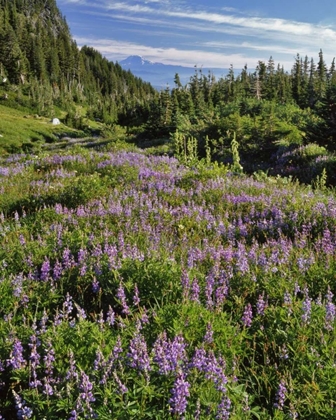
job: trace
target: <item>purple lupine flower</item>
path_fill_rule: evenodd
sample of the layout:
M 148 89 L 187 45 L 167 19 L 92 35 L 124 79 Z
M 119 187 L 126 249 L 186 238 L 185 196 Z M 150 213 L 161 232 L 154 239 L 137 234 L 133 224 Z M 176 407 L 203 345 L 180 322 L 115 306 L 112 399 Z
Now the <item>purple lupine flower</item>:
M 220 274 L 218 281 L 218 286 L 215 293 L 216 299 L 216 307 L 219 308 L 224 302 L 229 292 L 229 282 L 227 277 L 223 270 Z
M 249 263 L 247 257 L 246 249 L 244 244 L 240 242 L 238 242 L 238 249 L 235 255 L 237 260 L 236 263 L 236 267 L 239 273 L 244 274 L 246 274 L 249 270 Z
M 48 321 L 48 316 L 46 311 L 44 308 L 43 313 L 43 315 L 39 324 L 40 328 L 37 334 L 41 334 L 46 332 L 46 325 Z
M 29 301 L 29 297 L 25 294 L 24 294 L 21 296 L 20 303 L 23 307 L 27 308 L 27 304 Z
M 107 313 L 107 317 L 106 322 L 111 326 L 113 326 L 115 322 L 115 314 L 111 306 L 109 304 L 109 309 Z
M 45 370 L 45 373 L 43 389 L 43 393 L 47 395 L 53 395 L 53 390 L 52 385 L 55 381 L 53 378 L 53 371 L 55 359 L 55 352 L 53 348 L 50 339 L 47 343 L 47 346 L 45 350 L 45 354 L 43 358 Z
M 60 279 L 62 275 L 63 271 L 63 269 L 62 265 L 59 261 L 58 259 L 57 259 L 54 265 L 53 269 L 53 273 L 52 277 L 54 281 L 56 281 Z
M 200 420 L 201 413 L 200 400 L 198 399 L 196 403 L 196 409 L 194 413 L 194 420 Z
M 32 388 L 37 388 L 37 387 L 42 385 L 41 381 L 37 379 L 37 374 L 36 370 L 39 366 L 40 362 L 40 356 L 37 350 L 37 347 L 40 346 L 40 342 L 37 338 L 35 334 L 30 337 L 30 341 L 28 345 L 31 349 L 31 353 L 29 359 L 30 359 L 30 363 L 31 375 L 32 379 L 28 385 Z
M 250 327 L 252 324 L 253 315 L 252 312 L 252 307 L 250 303 L 249 303 L 245 306 L 244 313 L 242 319 L 243 325 L 246 327 Z
M 100 349 L 97 349 L 96 353 L 96 357 L 94 361 L 94 370 L 97 371 L 103 366 L 104 357 L 103 354 Z
M 12 350 L 10 354 L 10 359 L 7 360 L 7 365 L 12 367 L 14 370 L 19 369 L 20 369 L 26 365 L 26 361 L 23 357 L 23 348 L 21 342 L 16 338 L 15 338 Z
M 13 390 L 12 390 L 15 401 L 15 406 L 17 413 L 18 420 L 19 419 L 25 420 L 31 418 L 33 413 L 32 409 L 29 408 L 26 404 L 25 400 L 21 400 L 23 399 Z
M 102 379 L 100 380 L 100 384 L 106 385 L 108 377 L 109 378 L 111 374 L 111 373 L 115 367 L 115 363 L 120 359 L 120 356 L 122 352 L 121 341 L 120 336 L 118 336 L 117 341 L 108 359 L 104 364 L 103 369 L 104 367 L 103 372 Z
M 295 408 L 291 402 L 289 408 L 290 409 L 289 416 L 292 419 L 296 419 L 298 418 L 298 414 L 295 409 Z
M 81 277 L 85 276 L 85 275 L 87 271 L 87 266 L 85 262 L 86 260 L 87 254 L 87 250 L 81 248 L 78 252 L 77 259 L 79 267 L 79 273 Z
M 285 344 L 284 343 L 280 350 L 280 354 L 279 355 L 280 359 L 285 360 L 289 359 L 288 350 Z
M 228 380 L 225 374 L 226 363 L 222 357 L 220 357 L 217 359 L 212 350 L 208 354 L 203 347 L 196 349 L 193 357 L 190 364 L 190 368 L 195 368 L 204 373 L 207 380 L 211 380 L 214 384 L 217 390 L 223 393 L 227 392 L 226 391 L 226 386 Z
M 70 412 L 71 416 L 69 419 L 70 420 L 78 420 L 78 415 L 76 410 L 73 410 Z
M 124 288 L 120 282 L 117 292 L 117 297 L 119 300 L 122 307 L 122 313 L 125 315 L 130 315 L 131 313 L 126 301 L 126 297 Z
M 326 302 L 325 306 L 326 310 L 325 321 L 325 328 L 330 331 L 333 330 L 333 325 L 335 318 L 336 311 L 335 304 L 332 303 L 333 294 L 330 289 L 330 286 L 328 286 L 328 291 L 326 297 Z
M 248 396 L 246 393 L 244 396 L 242 407 L 243 412 L 247 412 L 251 410 L 250 409 L 248 398 Z
M 84 277 L 87 272 L 87 266 L 84 262 L 80 267 L 79 269 L 79 273 L 81 277 Z
M 274 405 L 274 407 L 280 410 L 283 410 L 284 405 L 286 397 L 287 390 L 285 385 L 285 381 L 283 378 L 280 382 L 276 395 L 276 399 Z
M 88 376 L 82 370 L 81 372 L 79 387 L 80 391 L 79 397 L 76 404 L 76 410 L 80 412 L 85 412 L 85 418 L 97 418 L 96 414 L 93 410 L 90 403 L 94 402 L 95 398 L 92 391 L 93 389 L 93 385 Z M 83 405 L 84 402 L 85 408 Z
M 49 396 L 52 396 L 54 394 L 54 390 L 50 382 L 49 378 L 45 377 L 47 378 L 44 378 L 43 393 Z
M 129 361 L 130 366 L 138 370 L 147 372 L 151 370 L 149 358 L 147 349 L 147 345 L 142 334 L 137 331 L 135 335 L 130 342 L 129 351 L 127 354 L 127 357 Z
M 177 335 L 173 340 L 170 345 L 168 349 L 167 356 L 167 360 L 169 361 L 171 368 L 171 370 L 176 371 L 177 368 L 186 361 L 186 345 L 184 339 L 182 335 Z
M 60 314 L 57 308 L 56 310 L 56 314 L 55 312 L 54 320 L 53 324 L 55 327 L 61 324 L 62 323 L 63 315 L 61 312 Z
M 117 393 L 122 395 L 128 392 L 128 391 L 127 387 L 123 384 L 115 371 L 113 372 L 113 376 L 117 386 Z
M 199 303 L 199 299 L 200 289 L 197 278 L 195 277 L 192 282 L 191 288 L 191 292 L 190 299 L 191 301 Z
M 26 243 L 24 236 L 21 234 L 19 236 L 19 240 L 21 245 L 24 246 Z
M 207 355 L 205 350 L 202 346 L 201 348 L 196 348 L 194 355 L 190 364 L 191 367 L 194 368 L 198 369 L 200 371 L 204 371 L 207 365 Z
M 100 285 L 97 279 L 96 278 L 95 276 L 92 282 L 92 289 L 93 293 L 97 294 L 98 293 L 100 289 Z
M 146 308 L 144 308 L 142 312 L 140 317 L 140 321 L 143 326 L 143 324 L 147 324 L 149 323 L 149 319 Z
M 308 289 L 309 288 L 305 287 L 304 292 L 305 298 L 303 302 L 302 303 L 302 307 L 303 313 L 301 317 L 304 324 L 309 324 L 310 320 L 311 312 L 311 304 L 312 300 L 309 296 L 308 293 Z
M 133 303 L 136 307 L 137 306 L 140 304 L 139 291 L 137 285 L 138 284 L 135 284 L 134 289 Z
M 294 289 L 294 295 L 297 296 L 298 294 L 301 290 L 301 289 L 297 282 L 295 282 Z
M 72 351 L 73 350 L 70 350 L 69 355 L 69 370 L 67 371 L 66 378 L 67 381 L 74 379 L 76 382 L 78 379 L 78 375 L 76 367 L 76 360 L 74 359 L 74 355 Z
M 19 219 L 20 219 L 19 215 L 17 211 L 15 211 L 14 216 L 14 218 L 15 222 L 19 223 Z
M 74 303 L 77 311 L 77 317 L 79 321 L 81 321 L 87 318 L 87 316 L 85 310 L 78 305 L 79 304 Z
M 88 375 L 86 375 L 82 370 L 81 373 L 80 378 L 79 389 L 82 391 L 80 395 L 81 399 L 88 402 L 88 403 L 93 402 L 95 401 L 95 397 L 94 397 L 92 392 L 93 388 L 93 385 L 90 380 Z
M 208 276 L 206 278 L 206 284 L 205 289 L 206 303 L 207 309 L 211 309 L 213 306 L 213 298 L 212 296 L 214 288 L 215 281 L 214 274 L 213 272 L 210 272 Z
M 208 353 L 205 363 L 203 367 L 203 371 L 205 372 L 205 377 L 213 382 L 217 390 L 223 393 L 225 393 L 227 390 L 225 385 L 227 384 L 228 380 L 225 374 L 225 367 L 226 367 L 224 359 L 221 357 L 218 358 L 218 360 L 212 351 Z
M 176 336 L 172 341 L 167 339 L 166 332 L 163 332 L 157 339 L 154 344 L 153 349 L 153 360 L 158 364 L 159 368 L 159 372 L 162 374 L 166 374 L 169 372 L 176 372 L 178 368 L 186 362 L 186 345 L 183 336 L 181 335 Z
M 159 366 L 159 373 L 164 374 L 168 373 L 170 371 L 170 367 L 169 362 L 168 362 L 166 353 L 167 353 L 168 344 L 166 332 L 164 330 L 156 340 L 154 344 L 152 352 L 153 352 L 153 359 Z
M 231 400 L 226 396 L 224 396 L 218 406 L 217 410 L 216 419 L 221 420 L 228 420 L 230 416 Z
M 292 301 L 292 298 L 289 292 L 287 290 L 284 295 L 284 304 L 287 305 L 291 305 Z
M 65 317 L 66 318 L 72 313 L 73 309 L 73 303 L 71 295 L 68 293 L 67 292 L 66 299 L 63 304 L 63 314 Z
M 43 281 L 47 281 L 49 278 L 50 273 L 51 269 L 51 267 L 49 259 L 46 256 L 45 259 L 43 263 L 42 264 L 40 274 L 40 280 Z
M 69 248 L 68 247 L 63 250 L 62 259 L 62 266 L 64 270 L 71 268 L 74 264 L 74 259 Z
M 330 231 L 329 229 L 325 229 L 323 233 L 323 236 L 321 240 L 320 239 L 321 245 L 321 250 L 327 255 L 334 255 L 335 249 L 334 241 L 332 240 L 332 236 Z
M 177 375 L 174 385 L 171 391 L 172 396 L 169 400 L 170 408 L 170 412 L 174 414 L 181 416 L 185 413 L 188 403 L 187 399 L 190 395 L 189 389 L 190 385 L 186 379 L 186 375 L 180 370 Z
M 103 311 L 101 310 L 98 316 L 97 321 L 98 324 L 101 331 L 103 330 L 104 326 L 104 321 L 105 323 L 104 318 Z
M 123 352 L 122 347 L 121 339 L 119 335 L 117 338 L 117 340 L 113 350 L 113 356 L 115 360 L 119 359 L 119 357 L 122 353 Z
M 0 373 L 3 372 L 4 372 L 5 368 L 5 367 L 2 361 L 0 359 Z M 5 382 L 2 382 L 0 379 L 0 390 L 5 386 Z
M 316 305 L 321 306 L 322 306 L 322 296 L 320 291 L 318 295 L 318 296 L 315 301 Z
M 13 295 L 16 297 L 21 297 L 22 293 L 22 286 L 24 278 L 23 273 L 21 273 L 19 274 L 13 278 L 12 282 L 11 282 L 13 290 Z
M 188 300 L 189 296 L 190 286 L 190 280 L 187 272 L 184 268 L 182 271 L 181 280 L 182 290 L 184 299 L 187 300 Z
M 211 323 L 209 322 L 208 324 L 207 322 L 206 333 L 203 340 L 205 343 L 209 344 L 213 342 L 213 331 Z
M 259 295 L 257 303 L 257 314 L 263 316 L 264 314 L 264 312 L 267 306 L 267 301 L 264 300 L 264 292 L 260 295 Z

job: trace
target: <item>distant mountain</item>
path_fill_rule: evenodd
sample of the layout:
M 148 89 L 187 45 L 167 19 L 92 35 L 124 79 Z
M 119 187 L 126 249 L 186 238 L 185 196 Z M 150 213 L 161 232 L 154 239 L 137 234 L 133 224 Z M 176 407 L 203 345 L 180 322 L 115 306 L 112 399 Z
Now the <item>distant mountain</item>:
M 172 89 L 174 86 L 174 78 L 176 73 L 179 73 L 180 80 L 183 85 L 187 84 L 195 72 L 195 67 L 187 67 L 176 65 L 169 65 L 150 61 L 139 55 L 132 55 L 127 58 L 119 62 L 122 68 L 126 70 L 130 70 L 134 75 L 149 83 L 158 90 L 164 89 L 168 86 Z M 217 68 L 208 68 L 202 67 L 203 74 L 206 75 L 210 72 L 215 75 L 216 79 L 223 77 L 228 73 L 228 69 L 224 68 L 223 69 Z

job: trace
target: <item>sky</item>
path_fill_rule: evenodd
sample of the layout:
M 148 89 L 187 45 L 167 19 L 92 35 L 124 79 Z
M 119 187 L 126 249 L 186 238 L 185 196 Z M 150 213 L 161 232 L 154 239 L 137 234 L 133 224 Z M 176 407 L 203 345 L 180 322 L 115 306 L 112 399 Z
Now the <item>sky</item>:
M 232 64 L 235 70 L 240 70 L 246 63 L 249 69 L 255 69 L 259 60 L 267 62 L 271 55 L 277 64 L 283 65 L 286 70 L 290 70 L 298 53 L 303 57 L 308 56 L 316 61 L 321 48 L 328 68 L 336 52 L 336 0 L 195 0 L 191 1 L 175 0 L 57 0 L 57 4 L 68 22 L 72 36 L 79 46 L 88 45 L 98 50 L 109 60 L 119 62 L 131 55 L 140 55 L 148 60 L 165 64 L 202 67 L 227 68 Z

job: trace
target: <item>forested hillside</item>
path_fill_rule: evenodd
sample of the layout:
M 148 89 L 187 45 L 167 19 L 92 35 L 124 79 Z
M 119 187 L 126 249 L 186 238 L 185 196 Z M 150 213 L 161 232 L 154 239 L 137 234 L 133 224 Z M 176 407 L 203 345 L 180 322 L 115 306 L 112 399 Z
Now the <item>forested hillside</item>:
M 120 120 L 131 119 L 144 112 L 148 99 L 155 95 L 154 89 L 147 83 L 125 71 L 117 64 L 110 62 L 92 48 L 86 47 L 79 49 L 71 36 L 70 31 L 65 19 L 60 13 L 55 0 L 0 0 L 0 73 L 3 89 L 14 90 L 16 95 L 10 95 L 18 104 L 34 109 L 38 114 L 52 116 L 55 105 L 69 112 L 67 123 L 80 125 L 80 116 L 76 110 L 76 104 L 84 105 L 89 116 L 103 120 L 107 123 L 114 123 Z

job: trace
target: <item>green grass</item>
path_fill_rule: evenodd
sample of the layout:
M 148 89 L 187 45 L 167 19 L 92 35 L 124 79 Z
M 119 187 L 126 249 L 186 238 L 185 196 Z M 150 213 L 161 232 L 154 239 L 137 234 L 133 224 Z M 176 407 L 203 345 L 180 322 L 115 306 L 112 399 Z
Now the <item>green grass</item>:
M 63 124 L 55 126 L 51 124 L 51 118 L 43 117 L 29 113 L 29 112 L 8 107 L 0 103 L 0 154 L 14 153 L 24 151 L 35 151 L 41 149 L 42 144 L 56 142 L 59 138 L 64 136 L 73 137 L 85 136 L 84 132 L 73 129 Z

